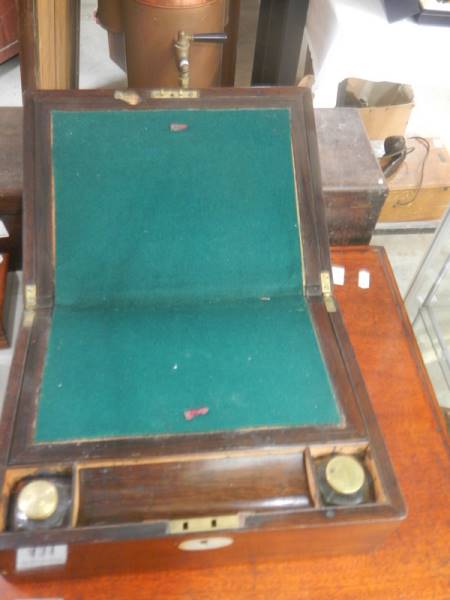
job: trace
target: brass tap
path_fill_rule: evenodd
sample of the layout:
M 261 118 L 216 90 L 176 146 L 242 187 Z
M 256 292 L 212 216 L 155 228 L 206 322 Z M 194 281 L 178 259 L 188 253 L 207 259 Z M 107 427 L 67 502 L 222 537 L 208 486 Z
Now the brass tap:
M 177 59 L 177 66 L 179 73 L 179 78 L 181 89 L 188 89 L 190 80 L 190 50 L 193 36 L 183 31 L 179 31 L 178 36 L 175 42 L 175 47 Z
M 227 39 L 227 35 L 223 33 L 189 34 L 184 31 L 179 31 L 176 39 L 174 43 L 175 53 L 176 51 L 177 66 L 179 73 L 180 88 L 185 89 L 189 89 L 190 81 L 190 51 L 192 42 L 215 43 L 224 43 Z

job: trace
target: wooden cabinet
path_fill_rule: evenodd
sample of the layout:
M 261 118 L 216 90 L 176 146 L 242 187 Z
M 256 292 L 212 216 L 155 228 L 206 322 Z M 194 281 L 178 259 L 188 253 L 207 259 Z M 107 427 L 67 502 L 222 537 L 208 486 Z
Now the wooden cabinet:
M 0 63 L 2 63 L 19 53 L 19 46 L 17 28 L 17 14 L 15 0 L 0 0 Z

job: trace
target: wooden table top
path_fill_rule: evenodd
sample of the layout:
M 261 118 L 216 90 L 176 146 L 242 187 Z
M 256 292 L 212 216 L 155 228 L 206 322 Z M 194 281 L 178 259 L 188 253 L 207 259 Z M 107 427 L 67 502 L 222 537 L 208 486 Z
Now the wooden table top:
M 298 562 L 256 563 L 206 570 L 161 572 L 77 580 L 12 584 L 0 580 L 0 599 L 5 600 L 62 598 L 66 600 L 210 600 L 361 600 L 450 600 L 450 446 L 443 418 L 437 404 L 386 256 L 382 249 L 366 247 L 333 249 L 333 264 L 346 267 L 345 285 L 336 287 L 336 294 L 383 433 L 408 507 L 408 518 L 381 548 L 367 555 L 301 560 L 301 547 Z M 358 288 L 358 271 L 366 268 L 370 273 L 370 289 Z

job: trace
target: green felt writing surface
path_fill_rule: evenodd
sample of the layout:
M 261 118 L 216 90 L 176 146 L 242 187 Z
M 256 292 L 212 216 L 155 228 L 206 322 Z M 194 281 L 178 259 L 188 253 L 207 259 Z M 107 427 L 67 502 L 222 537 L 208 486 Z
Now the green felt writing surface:
M 292 158 L 289 110 L 244 110 L 124 111 L 52 112 L 52 148 L 56 226 L 55 305 L 39 403 L 35 439 L 40 442 L 228 430 L 245 428 L 337 424 L 340 416 L 302 291 L 302 262 Z M 188 422 L 183 411 L 207 406 L 208 414 Z M 185 127 L 173 132 L 173 124 Z
M 292 167 L 289 112 L 285 110 L 174 111 L 53 113 L 53 146 L 56 205 L 56 303 L 65 305 L 140 304 L 201 298 L 250 297 L 302 291 L 302 280 L 298 228 Z M 188 129 L 174 133 L 171 124 L 186 124 Z
M 38 424 L 38 441 L 172 433 L 181 433 L 302 424 L 317 424 L 333 422 L 338 418 L 335 402 L 330 402 L 330 387 L 323 370 L 317 377 L 321 359 L 303 297 L 288 296 L 270 301 L 254 300 L 142 310 L 76 310 L 63 307 L 56 311 L 46 379 L 41 400 L 41 414 L 46 416 Z M 184 410 L 208 406 L 209 413 L 192 421 L 184 420 Z

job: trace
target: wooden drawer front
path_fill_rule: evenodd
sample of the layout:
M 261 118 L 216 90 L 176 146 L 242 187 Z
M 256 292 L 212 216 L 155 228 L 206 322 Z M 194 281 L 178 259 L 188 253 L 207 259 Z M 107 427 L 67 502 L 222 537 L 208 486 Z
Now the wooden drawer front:
M 120 465 L 98 468 L 81 468 L 80 473 L 80 490 L 78 526 L 101 524 L 113 524 L 151 520 L 180 518 L 236 512 L 256 512 L 281 508 L 311 507 L 303 456 L 301 452 L 286 455 L 262 456 L 246 456 L 219 459 L 191 460 L 184 462 L 157 463 L 134 465 Z

